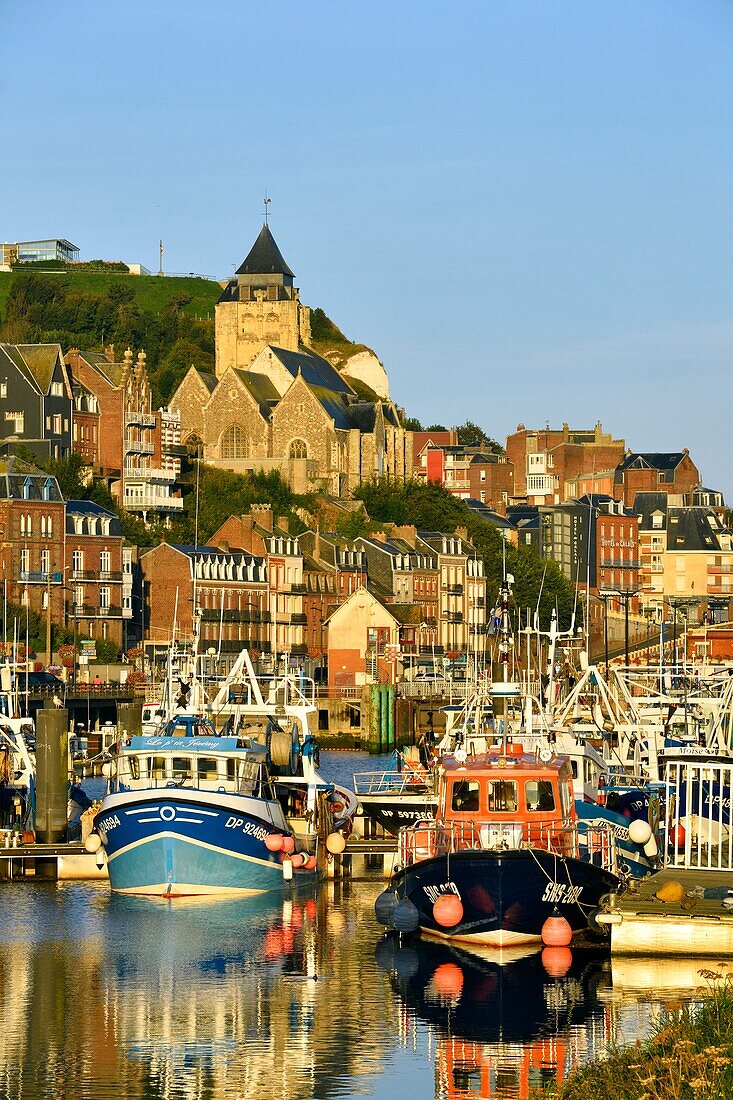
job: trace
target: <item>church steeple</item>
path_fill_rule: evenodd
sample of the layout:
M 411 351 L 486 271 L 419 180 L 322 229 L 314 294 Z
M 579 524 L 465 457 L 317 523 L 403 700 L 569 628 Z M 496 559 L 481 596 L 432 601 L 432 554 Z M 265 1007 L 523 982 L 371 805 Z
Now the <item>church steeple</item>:
M 292 285 L 294 274 L 285 261 L 266 222 L 249 253 L 236 272 L 237 276 L 264 276 L 269 284 L 271 276 L 281 276 L 276 282 L 283 282 L 287 285 Z

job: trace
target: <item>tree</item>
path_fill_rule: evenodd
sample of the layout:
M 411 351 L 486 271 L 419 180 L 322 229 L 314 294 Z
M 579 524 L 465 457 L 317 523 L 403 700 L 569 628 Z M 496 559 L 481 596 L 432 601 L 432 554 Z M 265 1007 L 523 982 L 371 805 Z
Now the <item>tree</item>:
M 406 416 L 402 418 L 402 425 L 405 430 L 416 432 L 422 432 L 424 429 L 419 419 Z
M 480 426 L 469 420 L 457 427 L 458 439 L 460 445 L 474 447 L 484 447 L 494 453 L 500 454 L 503 453 L 503 447 L 496 441 L 489 436 Z

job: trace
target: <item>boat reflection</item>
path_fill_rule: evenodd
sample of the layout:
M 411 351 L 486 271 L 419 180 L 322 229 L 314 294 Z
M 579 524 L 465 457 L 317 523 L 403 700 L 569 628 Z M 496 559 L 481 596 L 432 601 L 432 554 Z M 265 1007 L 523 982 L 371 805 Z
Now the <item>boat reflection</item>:
M 388 972 L 395 992 L 414 1017 L 429 1024 L 435 1038 L 436 1096 L 441 1100 L 480 1098 L 524 1100 L 550 1084 L 559 1084 L 573 1064 L 602 1047 L 608 1039 L 608 1016 L 598 993 L 610 987 L 609 961 L 606 954 L 593 950 L 551 949 L 477 952 L 427 940 L 407 944 L 388 936 L 377 945 L 377 964 Z

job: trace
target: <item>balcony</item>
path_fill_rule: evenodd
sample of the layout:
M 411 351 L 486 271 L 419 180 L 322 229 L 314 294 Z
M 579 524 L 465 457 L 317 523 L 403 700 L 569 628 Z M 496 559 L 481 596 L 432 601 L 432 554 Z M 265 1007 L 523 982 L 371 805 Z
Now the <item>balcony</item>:
M 18 576 L 18 582 L 24 584 L 42 584 L 47 585 L 50 577 L 50 584 L 62 584 L 62 572 L 54 572 L 50 573 L 41 571 L 28 571 L 20 570 Z
M 111 571 L 73 570 L 70 573 L 70 579 L 73 581 L 98 582 L 102 583 L 109 582 L 121 583 L 123 575 L 121 571 Z
M 161 448 L 163 454 L 169 456 L 176 458 L 186 458 L 188 454 L 188 450 L 185 445 L 178 443 L 168 443 L 163 441 Z
M 143 454 L 152 455 L 154 452 L 154 444 L 151 442 L 132 439 L 125 439 L 124 449 L 127 454 Z
M 201 617 L 204 622 L 213 622 L 257 624 L 268 621 L 269 617 L 267 613 L 263 613 L 244 609 L 230 609 L 204 608 L 201 611 Z
M 183 499 L 161 494 L 139 494 L 131 495 L 125 494 L 122 505 L 129 511 L 159 511 L 166 512 L 181 511 L 183 507 Z
M 444 586 L 444 591 L 450 596 L 463 596 L 463 584 L 454 584 L 452 585 Z
M 141 467 L 125 466 L 124 477 L 126 481 L 134 480 L 146 482 L 157 481 L 167 483 L 175 482 L 177 476 L 175 471 L 158 467 Z
M 713 582 L 708 582 L 707 589 L 707 594 L 733 596 L 733 583 L 724 584 L 716 584 Z
M 463 616 L 462 612 L 455 612 L 443 611 L 442 616 L 444 622 L 453 623 L 463 623 Z
M 78 604 L 73 607 L 72 612 L 76 617 L 87 618 L 121 618 L 123 614 L 121 606 L 117 605 L 111 605 L 106 607 L 102 607 L 86 604 Z
M 716 566 L 708 565 L 707 572 L 710 575 L 728 575 L 733 574 L 733 564 L 725 564 Z
M 307 594 L 307 586 L 303 583 L 293 583 L 284 585 L 283 591 L 293 594 Z
M 474 608 L 485 608 L 485 597 L 472 597 L 471 602 L 471 606 Z
M 446 476 L 443 486 L 449 492 L 456 490 L 466 490 L 470 489 L 470 480 L 467 478 L 455 478 Z
M 125 427 L 134 425 L 144 428 L 155 428 L 156 424 L 156 414 L 137 411 L 132 411 L 125 414 Z
M 631 559 L 602 559 L 600 562 L 600 567 L 603 568 L 627 570 L 637 570 L 641 567 L 639 560 Z
M 308 620 L 307 615 L 303 613 L 295 613 L 290 615 L 290 623 L 293 625 L 306 625 Z

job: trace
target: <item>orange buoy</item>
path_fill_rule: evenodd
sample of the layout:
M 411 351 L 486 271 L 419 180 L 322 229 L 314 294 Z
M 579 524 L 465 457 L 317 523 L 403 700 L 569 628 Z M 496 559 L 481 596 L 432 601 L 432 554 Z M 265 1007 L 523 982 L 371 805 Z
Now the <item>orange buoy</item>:
M 304 869 L 310 871 L 315 869 L 317 864 L 317 859 L 315 855 L 309 855 L 306 859 L 304 865 Z
M 542 952 L 542 963 L 545 970 L 550 977 L 557 978 L 561 978 L 566 975 L 572 963 L 572 953 L 569 947 L 565 946 L 546 946 Z
M 341 854 L 344 850 L 346 846 L 346 841 L 343 835 L 338 832 L 332 832 L 327 836 L 326 845 L 328 852 L 334 855 Z
M 295 839 L 291 836 L 287 835 L 282 837 L 281 850 L 288 854 L 293 853 L 295 846 Z
M 541 935 L 542 941 L 545 945 L 553 947 L 561 947 L 566 946 L 572 941 L 572 928 L 568 921 L 555 908 L 551 916 L 547 918 L 543 924 L 541 931 Z
M 298 868 L 303 866 L 307 858 L 301 853 L 294 853 L 291 857 L 293 868 Z
M 678 851 L 685 849 L 686 833 L 684 826 L 680 823 L 678 823 L 670 829 L 670 841 L 673 847 Z
M 444 927 L 454 927 L 459 924 L 463 917 L 464 909 L 460 898 L 455 893 L 448 893 L 440 896 L 435 902 L 433 906 L 433 919 L 440 925 Z
M 269 852 L 277 852 L 281 850 L 283 846 L 283 838 L 281 834 L 275 833 L 270 833 L 265 840 L 265 845 Z
M 464 983 L 464 977 L 462 969 L 456 963 L 443 963 L 436 968 L 432 980 L 436 992 L 445 997 L 452 998 L 460 998 Z

